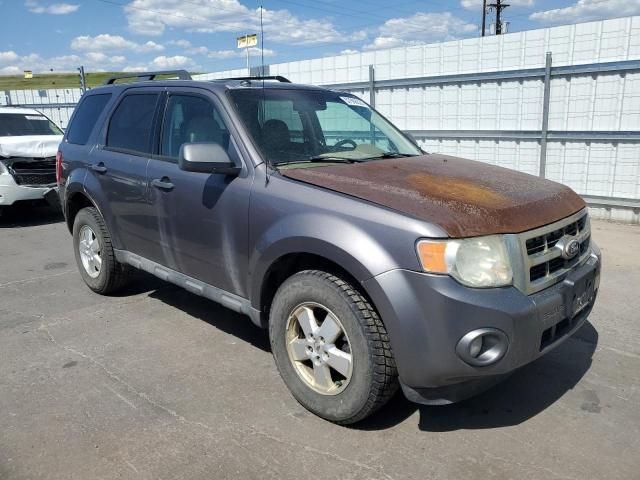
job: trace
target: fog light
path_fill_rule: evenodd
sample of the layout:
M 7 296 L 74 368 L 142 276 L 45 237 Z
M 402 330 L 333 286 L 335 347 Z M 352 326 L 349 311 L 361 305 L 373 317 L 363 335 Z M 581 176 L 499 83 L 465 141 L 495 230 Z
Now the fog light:
M 508 340 L 506 334 L 500 330 L 492 328 L 483 328 L 469 332 L 461 338 L 456 347 L 456 351 L 460 358 L 470 365 L 477 366 L 487 366 L 498 362 L 506 353 L 508 346 Z

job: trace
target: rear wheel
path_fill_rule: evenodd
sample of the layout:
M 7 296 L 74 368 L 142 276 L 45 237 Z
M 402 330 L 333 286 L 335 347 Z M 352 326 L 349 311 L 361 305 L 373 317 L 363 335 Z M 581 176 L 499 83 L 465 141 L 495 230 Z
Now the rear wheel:
M 297 273 L 284 282 L 277 292 L 272 305 L 270 316 L 270 335 L 272 350 L 278 369 L 286 384 L 296 399 L 306 408 L 321 417 L 337 423 L 348 424 L 360 421 L 384 405 L 397 389 L 397 373 L 386 330 L 376 311 L 362 295 L 347 282 L 329 273 L 311 270 Z
M 79 211 L 74 220 L 73 235 L 74 252 L 79 271 L 84 281 L 91 290 L 101 294 L 109 294 L 118 290 L 126 283 L 129 271 L 128 267 L 117 262 L 112 245 L 111 238 L 103 219 L 94 207 L 86 207 Z

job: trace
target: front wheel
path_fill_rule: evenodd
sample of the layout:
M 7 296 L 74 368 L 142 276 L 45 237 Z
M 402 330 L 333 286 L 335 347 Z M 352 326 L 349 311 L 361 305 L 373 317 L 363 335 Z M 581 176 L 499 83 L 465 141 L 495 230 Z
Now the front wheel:
M 340 424 L 350 424 L 360 421 L 384 405 L 398 388 L 397 373 L 386 330 L 375 309 L 352 285 L 338 277 L 325 272 L 308 270 L 293 275 L 278 289 L 271 308 L 269 330 L 273 355 L 281 376 L 296 399 L 306 408 L 321 417 Z

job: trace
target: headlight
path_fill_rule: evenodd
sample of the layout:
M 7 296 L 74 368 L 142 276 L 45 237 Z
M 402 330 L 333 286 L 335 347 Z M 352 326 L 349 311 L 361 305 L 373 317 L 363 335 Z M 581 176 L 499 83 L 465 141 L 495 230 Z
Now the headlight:
M 417 252 L 424 271 L 439 274 L 448 274 L 464 285 L 479 288 L 499 287 L 511 284 L 513 276 L 512 270 L 503 236 L 487 236 L 464 239 L 440 240 L 422 240 L 417 243 Z
M 0 160 L 0 174 L 7 174 L 9 173 L 7 168 Z

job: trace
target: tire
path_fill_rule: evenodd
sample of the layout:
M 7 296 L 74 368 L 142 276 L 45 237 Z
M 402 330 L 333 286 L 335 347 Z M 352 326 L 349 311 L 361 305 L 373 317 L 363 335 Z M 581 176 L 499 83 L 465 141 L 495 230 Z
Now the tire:
M 102 217 L 94 207 L 87 207 L 80 210 L 75 217 L 73 228 L 73 245 L 77 266 L 84 281 L 89 288 L 95 292 L 104 295 L 108 295 L 114 293 L 123 287 L 127 282 L 130 270 L 128 266 L 121 264 L 116 260 L 110 235 Z M 81 236 L 86 234 L 88 228 L 97 243 L 97 249 L 101 262 L 99 269 L 86 267 L 83 263 L 83 257 L 81 251 Z
M 374 308 L 352 285 L 337 276 L 317 270 L 306 270 L 293 275 L 282 284 L 276 293 L 270 312 L 269 330 L 272 352 L 278 369 L 285 383 L 298 402 L 308 410 L 325 419 L 343 425 L 352 424 L 362 420 L 376 411 L 388 401 L 398 388 L 397 372 L 386 329 Z M 307 323 L 306 318 L 312 318 L 317 326 L 312 344 L 302 325 Z M 326 340 L 319 334 L 335 331 L 335 324 L 343 330 L 344 335 L 335 337 L 331 332 Z M 318 372 L 326 372 L 323 367 L 329 367 L 329 378 Z M 330 365 L 340 366 L 339 372 Z M 344 360 L 350 355 L 350 364 Z

